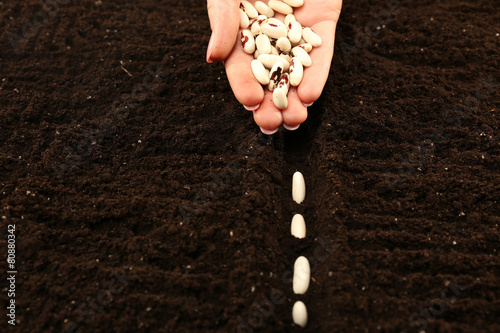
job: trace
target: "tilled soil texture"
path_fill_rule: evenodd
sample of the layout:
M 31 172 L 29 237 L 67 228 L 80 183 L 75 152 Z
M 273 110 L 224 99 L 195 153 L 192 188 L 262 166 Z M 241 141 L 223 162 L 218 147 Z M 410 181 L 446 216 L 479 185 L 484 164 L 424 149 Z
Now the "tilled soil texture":
M 205 1 L 58 1 L 43 7 L 36 0 L 0 2 L 0 147 L 1 254 L 6 259 L 8 224 L 16 224 L 16 326 L 7 324 L 8 281 L 2 277 L 2 332 L 418 332 L 500 332 L 499 232 L 499 62 L 500 4 L 494 0 L 464 1 L 346 1 L 341 14 L 330 77 L 322 96 L 309 110 L 309 119 L 294 133 L 281 130 L 271 137 L 264 136 L 232 94 L 222 64 L 205 64 L 205 52 L 210 33 Z M 312 280 L 306 296 L 293 295 L 290 278 L 294 261 L 300 254 L 311 258 Z M 291 200 L 291 176 L 296 169 L 304 174 L 309 194 L 301 206 Z M 304 330 L 292 325 L 291 310 L 295 300 L 303 300 L 309 310 L 309 325 Z M 308 227 L 306 240 L 293 240 L 289 231 L 292 214 L 303 213 Z

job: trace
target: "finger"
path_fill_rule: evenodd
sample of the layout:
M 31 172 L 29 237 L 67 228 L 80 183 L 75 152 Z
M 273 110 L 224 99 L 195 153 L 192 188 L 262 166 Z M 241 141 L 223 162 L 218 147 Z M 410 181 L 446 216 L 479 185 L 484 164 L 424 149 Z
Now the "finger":
M 207 52 L 207 61 L 209 62 L 225 60 L 229 55 L 233 47 L 239 28 L 239 1 L 229 0 L 231 1 L 211 0 L 207 0 L 207 6 L 210 23 L 212 31 L 212 35 Z
M 233 42 L 234 47 L 232 52 L 224 63 L 228 79 L 236 99 L 242 104 L 247 107 L 253 107 L 261 103 L 264 97 L 263 89 L 260 83 L 255 78 L 251 69 L 250 63 L 254 59 L 252 55 L 245 53 L 239 42 Z
M 291 130 L 297 129 L 299 125 L 303 123 L 307 118 L 307 108 L 308 107 L 304 106 L 297 93 L 296 87 L 291 87 L 288 96 L 288 105 L 287 109 L 283 110 L 282 113 L 284 126 L 288 129 Z
M 301 101 L 305 104 L 310 104 L 318 99 L 321 94 L 328 77 L 331 63 L 333 57 L 336 23 L 333 21 L 324 21 L 314 25 L 313 28 L 314 32 L 320 36 L 322 40 L 322 44 L 319 48 L 314 48 L 310 53 L 312 64 L 309 68 L 304 68 L 304 77 L 298 88 L 298 95 Z
M 272 93 L 267 89 L 265 89 L 264 94 L 265 95 L 259 108 L 253 112 L 255 122 L 261 129 L 265 134 L 271 134 L 279 128 L 283 122 L 283 118 L 281 110 L 277 109 L 273 102 Z

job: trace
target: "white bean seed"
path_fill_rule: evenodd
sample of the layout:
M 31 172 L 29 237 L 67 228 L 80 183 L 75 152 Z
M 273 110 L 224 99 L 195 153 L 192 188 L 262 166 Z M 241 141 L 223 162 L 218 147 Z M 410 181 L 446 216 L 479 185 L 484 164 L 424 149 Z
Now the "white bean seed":
M 268 5 L 270 7 L 275 11 L 285 15 L 292 14 L 293 12 L 293 8 L 285 3 L 281 1 L 273 0 L 269 0 Z
M 301 301 L 296 301 L 292 309 L 292 314 L 293 322 L 297 325 L 303 328 L 307 326 L 308 318 L 307 308 L 306 308 L 305 304 Z
M 268 89 L 273 92 L 276 87 L 277 87 L 280 82 L 281 77 L 283 72 L 283 63 L 280 62 L 276 62 L 270 71 L 270 80 L 268 85 Z
M 285 3 L 292 7 L 300 7 L 304 4 L 304 0 L 283 0 Z
M 296 21 L 296 19 L 294 15 L 295 14 L 290 14 L 286 15 L 286 16 L 284 20 L 284 23 L 288 30 L 289 28 L 290 30 L 290 23 L 294 21 Z
M 245 52 L 249 54 L 253 54 L 255 50 L 255 41 L 253 36 L 250 30 L 249 29 L 245 29 L 241 31 L 241 38 L 242 46 Z
M 256 47 L 260 54 L 270 54 L 272 50 L 271 48 L 271 44 L 268 36 L 264 34 L 259 34 L 261 35 L 256 36 L 255 41 Z
M 267 5 L 264 2 L 260 1 L 256 1 L 254 5 L 257 10 L 260 14 L 266 15 L 268 17 L 273 17 L 274 15 L 274 11 Z
M 293 174 L 292 181 L 292 197 L 295 202 L 299 204 L 304 201 L 306 194 L 306 187 L 304 178 L 302 174 L 298 171 L 297 171 Z
M 302 215 L 300 214 L 295 214 L 292 219 L 291 224 L 291 233 L 294 237 L 299 238 L 301 239 L 306 237 L 306 226 L 305 221 Z
M 298 57 L 301 61 L 302 65 L 305 67 L 309 67 L 312 65 L 312 61 L 311 58 L 307 52 L 302 48 L 298 46 L 297 46 L 293 48 L 292 49 L 292 54 L 294 57 Z
M 289 24 L 288 37 L 291 43 L 299 43 L 302 37 L 302 26 L 299 22 L 295 21 L 294 21 Z
M 287 96 L 285 90 L 281 88 L 275 88 L 273 92 L 273 101 L 275 105 L 277 108 L 282 110 L 287 108 L 288 104 Z
M 306 27 L 306 28 L 303 29 L 303 37 L 306 42 L 310 44 L 314 47 L 318 47 L 321 46 L 322 41 L 320 36 L 315 33 L 311 28 Z
M 281 52 L 290 52 L 291 50 L 291 44 L 288 38 L 286 37 L 280 37 L 276 42 L 276 48 Z
M 309 286 L 310 280 L 310 265 L 308 260 L 305 256 L 301 256 L 296 259 L 294 266 L 293 285 L 293 290 L 295 294 L 305 294 Z
M 259 82 L 259 83 L 263 85 L 267 85 L 269 82 L 269 72 L 259 60 L 254 59 L 251 63 L 251 68 L 253 73 L 255 77 Z
M 257 36 L 261 34 L 262 34 L 261 27 L 259 24 L 255 23 L 250 25 L 251 32 L 253 36 Z
M 241 10 L 242 8 L 249 18 L 255 18 L 259 15 L 257 10 L 255 8 L 249 1 L 243 0 L 242 0 L 240 6 Z
M 240 28 L 243 29 L 247 29 L 249 25 L 249 19 L 248 17 L 242 9 L 240 9 Z
M 290 80 L 290 84 L 293 86 L 298 86 L 302 80 L 303 76 L 303 67 L 302 63 L 298 57 L 293 57 L 290 62 L 290 66 L 289 71 L 290 75 L 289 76 Z

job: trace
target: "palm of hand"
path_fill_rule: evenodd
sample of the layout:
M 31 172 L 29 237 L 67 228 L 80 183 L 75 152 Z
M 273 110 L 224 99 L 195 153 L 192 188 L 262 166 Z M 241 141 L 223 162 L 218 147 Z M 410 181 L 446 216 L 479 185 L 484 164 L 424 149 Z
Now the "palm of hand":
M 233 49 L 225 61 L 226 72 L 233 91 L 238 101 L 254 111 L 254 120 L 265 133 L 269 134 L 273 132 L 283 123 L 287 129 L 296 129 L 307 117 L 307 106 L 313 103 L 320 95 L 328 77 L 331 60 L 333 56 L 333 49 L 336 24 L 339 17 L 342 4 L 342 0 L 305 0 L 304 5 L 294 10 L 295 17 L 303 26 L 312 28 L 322 39 L 322 45 L 312 50 L 310 55 L 314 64 L 305 70 L 303 79 L 299 87 L 290 87 L 288 98 L 288 107 L 284 110 L 278 110 L 272 100 L 272 93 L 268 90 L 263 88 L 254 77 L 250 66 L 253 56 L 245 53 L 242 49 L 238 33 Z M 285 19 L 283 14 L 276 13 L 275 17 L 281 20 Z

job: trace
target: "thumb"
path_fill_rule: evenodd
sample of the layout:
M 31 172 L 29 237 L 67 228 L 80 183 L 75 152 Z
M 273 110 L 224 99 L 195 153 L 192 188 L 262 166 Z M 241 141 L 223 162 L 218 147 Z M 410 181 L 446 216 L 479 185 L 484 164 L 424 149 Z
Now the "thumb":
M 239 0 L 207 0 L 207 6 L 210 23 L 212 31 L 212 34 L 207 51 L 207 62 L 222 61 L 228 57 L 234 46 L 237 36 L 239 28 Z

